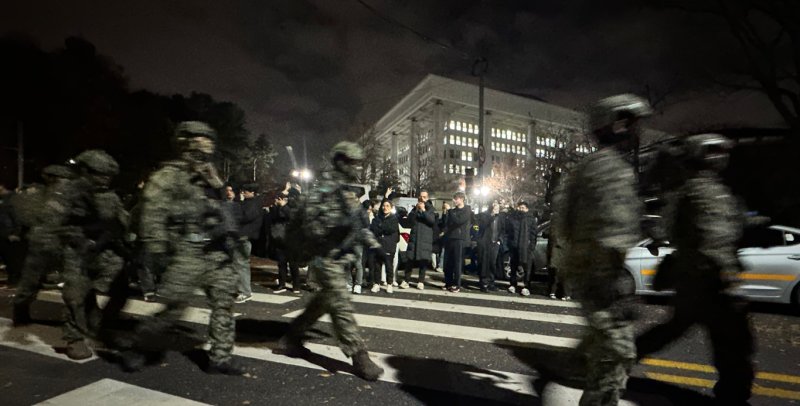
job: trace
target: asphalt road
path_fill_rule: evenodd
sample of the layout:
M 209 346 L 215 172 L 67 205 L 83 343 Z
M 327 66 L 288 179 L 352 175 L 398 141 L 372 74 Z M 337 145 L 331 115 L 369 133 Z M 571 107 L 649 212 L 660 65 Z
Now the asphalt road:
M 202 296 L 197 296 L 196 307 L 185 315 L 186 324 L 196 331 L 195 340 L 188 340 L 182 352 L 174 352 L 138 373 L 121 372 L 113 352 L 98 348 L 98 356 L 86 362 L 73 362 L 64 357 L 59 325 L 62 308 L 58 291 L 42 292 L 32 311 L 40 323 L 15 329 L 10 326 L 10 298 L 14 290 L 0 289 L 0 405 L 157 404 L 282 405 L 321 404 L 345 405 L 494 404 L 575 405 L 581 393 L 574 382 L 552 383 L 537 371 L 568 368 L 575 362 L 569 350 L 580 338 L 583 321 L 576 303 L 555 301 L 536 294 L 526 298 L 505 292 L 483 293 L 467 288 L 457 295 L 438 290 L 443 274 L 430 271 L 426 290 L 411 289 L 353 295 L 358 321 L 368 346 L 386 372 L 379 382 L 369 383 L 350 375 L 351 365 L 337 347 L 327 318 L 320 321 L 311 335 L 309 347 L 315 355 L 307 359 L 292 359 L 272 351 L 293 316 L 302 310 L 311 294 L 273 294 L 269 288 L 277 273 L 273 266 L 261 263 L 254 271 L 254 300 L 238 306 L 236 356 L 248 369 L 246 377 L 209 376 L 201 370 L 205 360 L 200 349 L 206 316 Z M 706 335 L 696 328 L 679 341 L 635 367 L 624 399 L 639 405 L 691 405 L 710 402 L 710 388 L 716 381 Z M 780 306 L 753 306 L 752 319 L 758 341 L 757 366 L 759 371 L 752 405 L 800 404 L 800 322 L 790 309 Z M 667 318 L 668 308 L 663 301 L 642 301 L 638 308 L 637 331 Z M 156 312 L 158 305 L 130 299 L 125 311 L 133 320 Z

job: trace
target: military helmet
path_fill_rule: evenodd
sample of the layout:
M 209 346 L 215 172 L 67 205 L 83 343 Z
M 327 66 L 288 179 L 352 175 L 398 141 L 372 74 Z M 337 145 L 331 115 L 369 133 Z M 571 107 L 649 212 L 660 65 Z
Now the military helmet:
M 62 165 L 49 165 L 42 169 L 42 175 L 46 177 L 66 179 L 70 179 L 75 176 L 74 172 L 67 167 Z
M 684 141 L 685 154 L 687 163 L 692 167 L 720 171 L 724 170 L 727 166 L 729 158 L 729 154 L 733 144 L 728 138 L 722 135 L 713 133 L 707 133 L 688 136 Z
M 199 136 L 208 138 L 212 140 L 216 141 L 217 137 L 216 131 L 207 124 L 200 121 L 185 121 L 178 124 L 175 131 L 175 137 L 179 139 L 199 137 Z
M 626 93 L 601 99 L 592 108 L 590 114 L 590 128 L 593 132 L 613 124 L 616 121 L 628 117 L 632 118 L 645 117 L 652 114 L 653 110 L 648 101 L 641 97 L 633 94 Z
M 347 141 L 343 141 L 338 143 L 332 148 L 331 153 L 332 158 L 335 160 L 338 158 L 343 158 L 354 161 L 359 161 L 364 159 L 364 154 L 363 150 L 360 146 L 355 143 Z
M 114 176 L 119 173 L 119 164 L 108 154 L 101 150 L 88 150 L 79 154 L 75 159 L 78 164 L 93 171 L 93 172 L 105 175 Z

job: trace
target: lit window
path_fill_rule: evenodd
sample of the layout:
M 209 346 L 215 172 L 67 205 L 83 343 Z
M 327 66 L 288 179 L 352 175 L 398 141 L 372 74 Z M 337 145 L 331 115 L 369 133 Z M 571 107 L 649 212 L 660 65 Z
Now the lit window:
M 522 142 L 526 142 L 526 134 L 521 134 L 521 140 Z
M 472 152 L 468 152 L 467 155 L 468 160 L 471 161 L 473 160 L 473 154 Z
M 456 126 L 455 121 L 451 120 L 449 123 L 449 129 L 455 129 Z
M 456 144 L 455 143 L 455 136 L 451 134 L 450 136 L 449 134 L 449 143 L 452 145 Z

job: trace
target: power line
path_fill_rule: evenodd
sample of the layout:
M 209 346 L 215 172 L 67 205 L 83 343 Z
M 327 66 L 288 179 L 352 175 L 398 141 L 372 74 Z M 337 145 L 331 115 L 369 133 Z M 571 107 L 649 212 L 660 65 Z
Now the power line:
M 442 48 L 456 53 L 465 59 L 473 59 L 474 57 L 468 53 L 458 49 L 448 44 L 439 41 L 397 20 L 382 14 L 377 10 L 362 0 L 355 0 L 379 18 L 414 34 L 427 42 L 437 45 Z

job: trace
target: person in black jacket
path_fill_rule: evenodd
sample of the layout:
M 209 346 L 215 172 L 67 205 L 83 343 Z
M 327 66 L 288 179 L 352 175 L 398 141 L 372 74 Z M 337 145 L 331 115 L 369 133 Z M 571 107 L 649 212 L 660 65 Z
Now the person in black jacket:
M 505 216 L 500 213 L 500 203 L 496 200 L 492 202 L 491 209 L 483 212 L 478 216 L 479 231 L 478 242 L 480 290 L 484 292 L 493 291 L 497 291 L 495 284 L 495 277 L 498 271 L 498 259 L 502 242 L 505 232 Z
M 270 241 L 278 266 L 279 274 L 278 285 L 273 292 L 278 293 L 282 293 L 286 291 L 287 271 L 291 273 L 293 293 L 297 294 L 300 293 L 300 274 L 298 264 L 289 261 L 286 252 L 286 239 L 287 225 L 290 220 L 290 209 L 287 204 L 290 198 L 290 196 L 288 188 L 276 194 L 275 202 L 269 212 L 270 224 Z
M 530 271 L 533 259 L 533 252 L 536 242 L 536 232 L 538 221 L 534 213 L 530 212 L 527 202 L 518 202 L 516 211 L 510 214 L 507 221 L 507 239 L 511 254 L 511 264 L 510 285 L 508 289 L 509 293 L 517 293 L 517 281 L 521 276 L 523 280 L 523 287 L 519 292 L 524 296 L 530 295 Z
M 416 286 L 419 289 L 424 289 L 425 274 L 427 269 L 431 266 L 431 259 L 433 252 L 433 246 L 435 235 L 436 223 L 435 210 L 432 203 L 429 201 L 428 192 L 423 190 L 420 194 L 417 204 L 408 215 L 411 231 L 406 252 L 405 273 L 404 279 L 400 285 L 400 288 L 405 289 L 409 287 L 410 280 L 414 265 L 418 266 L 419 270 L 419 275 L 418 282 Z
M 461 274 L 463 266 L 463 252 L 465 245 L 470 239 L 470 230 L 472 221 L 472 213 L 470 207 L 465 205 L 465 194 L 459 191 L 453 196 L 454 207 L 447 211 L 444 235 L 445 241 L 445 284 L 444 289 L 455 293 L 460 291 L 461 279 Z
M 373 260 L 370 266 L 373 284 L 371 291 L 376 294 L 380 289 L 379 285 L 381 264 L 385 265 L 387 285 L 387 293 L 393 293 L 393 288 L 391 282 L 393 280 L 394 266 L 394 259 L 395 253 L 399 239 L 399 221 L 393 212 L 393 205 L 390 200 L 386 199 L 382 202 L 382 208 L 381 212 L 377 214 L 370 225 L 370 229 L 382 246 L 379 251 L 372 255 Z
M 239 204 L 239 251 L 235 259 L 235 265 L 239 274 L 238 287 L 238 295 L 236 299 L 236 303 L 242 303 L 251 299 L 252 295 L 251 284 L 251 279 L 250 258 L 253 242 L 258 240 L 262 226 L 263 216 L 262 204 L 261 199 L 256 197 L 255 191 L 258 186 L 255 184 L 244 184 L 241 188 L 241 193 L 243 198 Z

